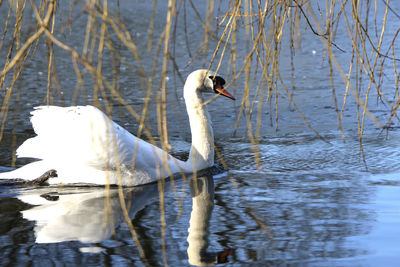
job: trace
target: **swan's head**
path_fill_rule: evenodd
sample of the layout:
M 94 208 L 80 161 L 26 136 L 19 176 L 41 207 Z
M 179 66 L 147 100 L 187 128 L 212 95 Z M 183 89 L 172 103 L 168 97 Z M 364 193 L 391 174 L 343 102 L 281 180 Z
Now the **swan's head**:
M 234 96 L 232 96 L 229 92 L 224 89 L 225 80 L 221 77 L 205 69 L 201 69 L 193 72 L 189 75 L 186 81 L 185 87 L 185 91 L 188 90 L 195 90 L 201 92 L 205 92 L 219 94 L 229 98 L 235 100 Z

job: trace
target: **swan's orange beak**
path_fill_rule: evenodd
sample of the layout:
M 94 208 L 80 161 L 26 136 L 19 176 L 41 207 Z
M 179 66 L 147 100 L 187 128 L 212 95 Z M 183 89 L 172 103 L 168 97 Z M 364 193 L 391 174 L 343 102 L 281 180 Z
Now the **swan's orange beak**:
M 222 77 L 218 76 L 209 76 L 209 78 L 213 80 L 213 88 L 215 92 L 216 93 L 220 94 L 233 100 L 235 100 L 235 97 L 229 93 L 229 92 L 224 89 L 225 80 Z
M 235 100 L 235 97 L 232 95 L 222 87 L 218 87 L 214 89 L 220 94 L 229 98 L 233 100 Z

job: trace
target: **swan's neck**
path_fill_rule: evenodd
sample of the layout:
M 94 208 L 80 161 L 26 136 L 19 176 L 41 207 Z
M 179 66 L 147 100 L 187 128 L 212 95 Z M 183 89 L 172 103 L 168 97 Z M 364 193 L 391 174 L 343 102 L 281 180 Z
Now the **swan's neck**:
M 192 165 L 193 170 L 199 170 L 210 167 L 214 164 L 214 137 L 210 118 L 200 93 L 196 90 L 192 90 L 185 88 L 184 93 L 185 100 L 190 123 L 192 139 L 192 145 L 187 163 Z M 185 86 L 190 86 L 190 84 Z

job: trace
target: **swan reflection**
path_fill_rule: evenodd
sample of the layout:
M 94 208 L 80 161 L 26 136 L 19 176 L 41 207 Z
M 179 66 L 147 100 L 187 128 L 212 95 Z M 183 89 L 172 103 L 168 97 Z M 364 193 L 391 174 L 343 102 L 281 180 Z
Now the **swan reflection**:
M 124 220 L 123 211 L 120 200 L 118 188 L 104 189 L 106 188 L 70 188 L 53 188 L 53 192 L 47 188 L 24 194 L 18 197 L 21 201 L 34 205 L 38 205 L 22 212 L 24 218 L 36 222 L 34 229 L 37 243 L 51 243 L 69 241 L 78 241 L 88 243 L 97 243 L 109 238 L 114 232 L 115 228 L 121 224 Z M 129 215 L 132 219 L 137 212 L 152 202 L 158 200 L 158 189 L 157 184 L 151 184 L 145 186 L 123 189 L 122 193 L 129 209 Z
M 115 229 L 125 221 L 120 195 L 122 193 L 130 218 L 134 218 L 136 213 L 146 206 L 159 199 L 159 187 L 157 183 L 133 188 L 123 188 L 121 193 L 117 187 L 109 189 L 88 187 L 67 187 L 63 188 L 45 187 L 37 189 L 23 191 L 18 198 L 22 201 L 35 206 L 27 210 L 21 211 L 24 219 L 35 221 L 34 231 L 37 243 L 52 243 L 68 241 L 79 241 L 85 243 L 99 243 L 110 238 L 115 233 Z M 190 225 L 187 238 L 188 244 L 187 253 L 190 264 L 202 266 L 226 261 L 226 257 L 231 250 L 220 253 L 208 252 L 208 240 L 210 220 L 214 204 L 214 179 L 210 176 L 192 179 L 190 183 L 192 199 L 192 209 L 190 217 Z M 170 191 L 171 183 L 167 181 L 163 190 Z

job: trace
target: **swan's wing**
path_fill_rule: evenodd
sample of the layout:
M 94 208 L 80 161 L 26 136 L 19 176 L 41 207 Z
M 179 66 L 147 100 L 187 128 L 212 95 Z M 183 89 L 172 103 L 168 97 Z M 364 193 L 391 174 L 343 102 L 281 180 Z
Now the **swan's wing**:
M 67 165 L 71 166 L 84 164 L 102 170 L 114 170 L 123 164 L 129 169 L 135 158 L 135 170 L 140 170 L 149 174 L 154 177 L 167 176 L 169 175 L 159 174 L 161 165 L 166 166 L 165 161 L 171 170 L 165 171 L 175 173 L 180 171 L 177 165 L 182 163 L 155 146 L 142 140 L 131 134 L 123 128 L 111 120 L 100 110 L 92 106 L 57 107 L 55 106 L 39 106 L 32 113 L 31 121 L 35 132 L 37 136 L 27 140 L 17 149 L 17 157 L 28 157 L 41 159 L 63 165 Z
M 55 106 L 41 106 L 32 111 L 31 123 L 37 136 L 29 139 L 20 146 L 17 151 L 17 157 L 28 157 L 61 162 L 74 162 L 86 164 L 100 169 L 107 168 L 114 168 L 118 160 L 121 163 L 127 163 L 128 159 L 131 155 L 129 145 L 137 139 L 121 127 L 113 122 L 100 110 L 92 106 L 57 107 Z

